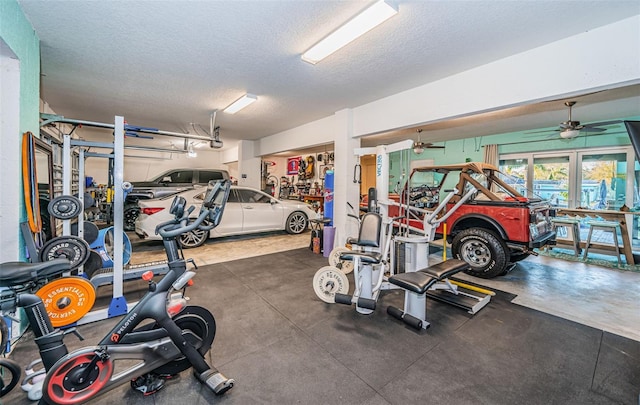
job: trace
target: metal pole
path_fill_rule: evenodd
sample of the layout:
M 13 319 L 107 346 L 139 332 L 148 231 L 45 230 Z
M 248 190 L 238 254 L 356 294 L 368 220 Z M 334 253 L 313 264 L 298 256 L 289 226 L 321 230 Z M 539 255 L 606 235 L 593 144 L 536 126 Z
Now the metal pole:
M 116 129 L 114 124 L 110 124 L 88 121 L 72 119 L 68 119 L 64 117 L 50 114 L 41 114 L 41 117 L 45 119 L 40 125 L 41 127 L 49 124 L 53 122 L 57 122 L 80 125 L 102 128 L 109 128 Z M 138 127 L 131 125 L 131 131 L 159 135 L 201 140 L 206 141 L 210 141 L 214 138 L 205 136 L 192 134 L 188 134 L 152 129 Z
M 113 203 L 114 215 L 114 254 L 113 261 L 114 265 L 113 270 L 113 295 L 114 299 L 123 296 L 123 219 L 124 197 L 124 191 L 122 187 L 124 172 L 123 164 L 124 160 L 124 118 L 121 116 L 115 116 L 114 145 L 114 169 L 113 173 L 114 185 L 114 199 Z
M 63 186 L 62 195 L 71 195 L 72 189 L 71 185 L 72 179 L 72 170 L 71 147 L 71 134 L 63 134 L 63 150 L 62 154 L 63 173 Z M 70 220 L 63 220 L 63 236 L 67 236 L 71 234 L 70 229 Z

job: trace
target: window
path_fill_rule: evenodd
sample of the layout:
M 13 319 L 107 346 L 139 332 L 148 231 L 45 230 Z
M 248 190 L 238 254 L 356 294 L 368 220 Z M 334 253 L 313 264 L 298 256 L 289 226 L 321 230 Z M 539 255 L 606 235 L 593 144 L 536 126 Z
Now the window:
M 227 202 L 230 203 L 237 203 L 241 202 L 241 201 L 236 190 L 232 189 L 231 189 L 229 194 Z
M 258 191 L 246 190 L 236 190 L 240 195 L 241 201 L 244 203 L 270 203 L 272 198 L 266 194 Z
M 191 170 L 187 170 L 183 171 L 178 171 L 170 173 L 164 178 L 169 177 L 171 183 L 192 183 L 193 175 L 193 171 Z
M 556 207 L 581 208 L 595 210 L 619 210 L 624 206 L 635 210 L 640 209 L 637 181 L 640 165 L 635 158 L 633 147 L 618 147 L 560 150 L 552 152 L 540 152 L 500 155 L 500 169 L 510 175 L 519 177 L 526 186 L 518 184 L 529 191 L 529 197 L 534 193 L 548 200 Z M 628 215 L 627 223 L 631 224 L 629 231 L 633 247 L 640 247 L 640 217 Z M 580 228 L 585 231 L 584 225 Z
M 222 180 L 224 177 L 222 172 L 220 171 L 205 171 L 201 170 L 200 172 L 199 170 L 199 183 L 207 183 L 212 180 Z

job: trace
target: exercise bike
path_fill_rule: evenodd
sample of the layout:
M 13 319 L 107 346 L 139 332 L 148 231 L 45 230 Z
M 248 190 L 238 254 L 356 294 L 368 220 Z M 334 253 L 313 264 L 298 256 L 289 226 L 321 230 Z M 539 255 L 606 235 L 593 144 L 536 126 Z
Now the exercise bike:
M 193 367 L 196 378 L 218 396 L 233 388 L 235 381 L 226 377 L 214 367 L 207 364 L 203 357 L 210 348 L 215 336 L 215 319 L 209 311 L 202 307 L 186 305 L 185 291 L 195 272 L 186 270 L 186 262 L 180 254 L 176 238 L 181 234 L 198 228 L 207 232 L 219 224 L 230 189 L 230 181 L 210 181 L 199 215 L 195 221 L 188 223 L 192 207 L 185 209 L 186 199 L 176 196 L 170 209 L 175 218 L 157 226 L 156 230 L 162 237 L 168 260 L 169 270 L 159 282 L 152 281 L 153 273 L 142 276 L 149 284 L 148 292 L 144 296 L 96 346 L 85 347 L 69 353 L 63 341 L 65 332 L 53 328 L 41 299 L 29 289 L 44 279 L 58 276 L 69 269 L 68 261 L 62 259 L 41 263 L 0 263 L 0 315 L 10 314 L 22 307 L 32 328 L 46 374 L 42 382 L 42 404 L 76 404 L 83 403 L 128 381 L 133 387 L 147 394 L 157 391 L 162 385 L 162 379 Z M 125 368 L 119 367 L 115 374 L 116 362 L 124 360 Z M 141 323 L 149 319 L 153 322 Z

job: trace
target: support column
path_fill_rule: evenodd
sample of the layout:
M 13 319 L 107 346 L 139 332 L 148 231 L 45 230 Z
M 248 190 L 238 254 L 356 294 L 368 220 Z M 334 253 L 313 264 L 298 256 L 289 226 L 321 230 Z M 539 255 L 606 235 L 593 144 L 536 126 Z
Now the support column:
M 353 113 L 351 109 L 345 109 L 335 113 L 334 142 L 334 168 L 335 172 L 334 189 L 334 224 L 336 231 L 334 242 L 334 246 L 343 246 L 347 237 L 357 237 L 358 231 L 358 224 L 355 219 L 347 217 L 347 201 L 351 204 L 357 212 L 359 207 L 360 193 L 360 185 L 353 182 L 353 172 L 358 160 L 354 153 L 354 149 L 359 148 L 361 143 L 359 138 L 353 138 Z
M 241 140 L 238 145 L 238 170 L 239 174 L 238 183 L 240 185 L 260 189 L 261 185 L 261 156 L 255 156 L 255 141 Z

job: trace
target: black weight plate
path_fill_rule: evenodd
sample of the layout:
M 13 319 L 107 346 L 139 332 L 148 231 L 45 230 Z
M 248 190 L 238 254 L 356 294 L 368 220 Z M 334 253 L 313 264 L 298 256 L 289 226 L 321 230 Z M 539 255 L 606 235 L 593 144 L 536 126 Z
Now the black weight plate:
M 95 272 L 103 267 L 103 262 L 102 258 L 99 253 L 94 250 L 90 250 L 89 258 L 84 265 L 83 270 L 89 280 L 91 278 Z
M 86 241 L 76 236 L 64 236 L 54 238 L 47 242 L 40 251 L 39 257 L 42 262 L 51 260 L 62 257 L 67 258 L 70 262 L 71 271 L 81 266 L 89 259 L 90 253 L 90 248 Z
M 47 208 L 50 215 L 56 218 L 63 220 L 71 219 L 79 215 L 82 211 L 82 205 L 81 201 L 77 198 L 73 196 L 60 196 L 53 199 L 49 204 Z
M 99 235 L 99 230 L 97 226 L 93 223 L 88 221 L 83 221 L 83 228 L 84 230 L 83 235 L 83 239 L 90 245 L 95 241 L 96 241 Z M 71 225 L 71 234 L 78 237 L 78 226 L 77 222 L 72 224 Z

